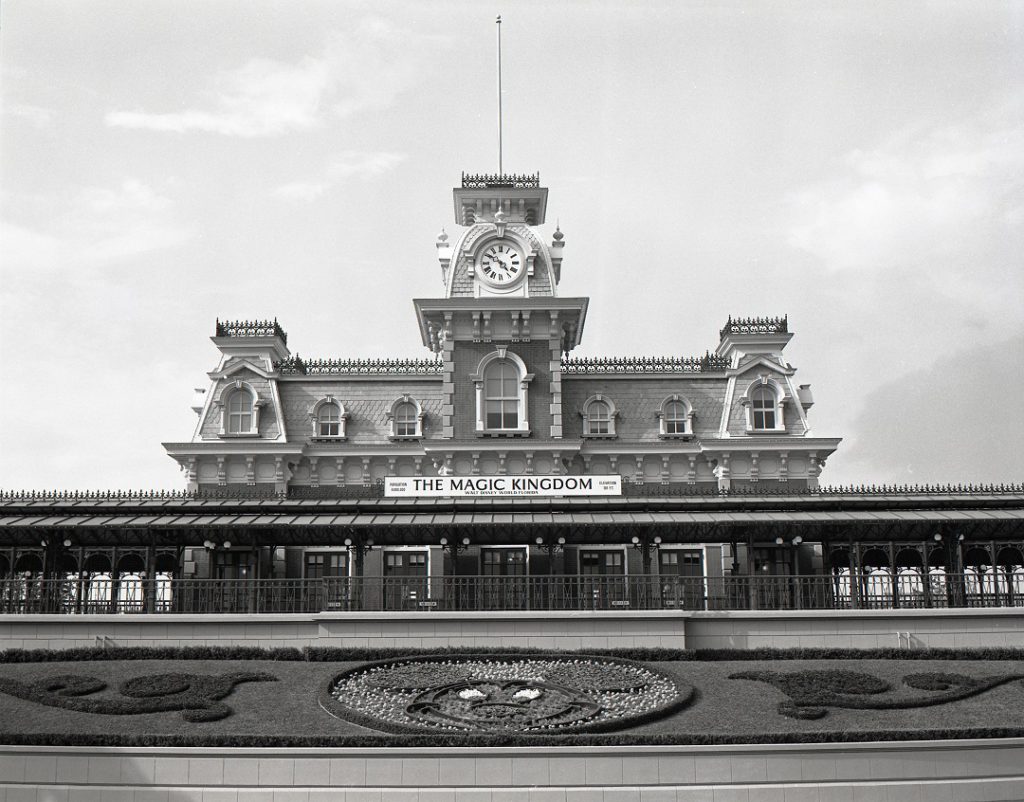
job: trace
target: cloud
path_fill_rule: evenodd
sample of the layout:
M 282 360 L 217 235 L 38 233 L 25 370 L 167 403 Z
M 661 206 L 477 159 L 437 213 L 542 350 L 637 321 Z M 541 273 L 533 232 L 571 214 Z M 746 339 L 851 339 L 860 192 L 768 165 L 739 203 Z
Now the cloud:
M 306 57 L 293 64 L 267 59 L 253 59 L 239 68 L 218 73 L 204 93 L 202 106 L 180 112 L 114 111 L 104 117 L 108 126 L 169 132 L 201 131 L 237 137 L 267 137 L 319 127 L 327 112 L 343 118 L 364 110 L 388 107 L 399 94 L 417 84 L 428 55 L 447 39 L 397 27 L 381 19 L 364 19 L 351 32 L 333 34 L 319 57 Z
M 801 189 L 788 199 L 792 215 L 788 244 L 815 257 L 830 270 L 864 270 L 927 265 L 929 270 L 962 270 L 964 257 L 976 262 L 978 253 L 990 252 L 990 242 L 1021 242 L 1024 201 L 1024 105 L 1016 101 L 999 106 L 974 118 L 926 130 L 904 130 L 876 148 L 848 153 L 840 174 L 831 180 Z
M 309 202 L 317 199 L 334 186 L 350 178 L 366 180 L 392 171 L 407 158 L 407 154 L 390 152 L 376 152 L 344 151 L 334 156 L 329 162 L 324 172 L 325 180 L 315 181 L 297 181 L 280 186 L 273 190 L 273 194 L 286 200 L 298 202 Z
M 968 475 L 975 482 L 1019 482 L 1024 474 L 1024 428 L 1016 424 L 1021 412 L 1020 400 L 1024 393 L 1024 376 L 1018 368 L 1024 363 L 1024 335 L 965 351 L 892 381 L 867 394 L 863 409 L 855 421 L 856 438 L 841 450 L 843 481 L 921 483 L 949 482 Z
M 45 199 L 60 209 L 48 230 L 38 230 L 10 220 L 0 221 L 0 237 L 5 253 L 5 265 L 13 270 L 32 271 L 67 268 L 73 266 L 101 266 L 153 251 L 174 247 L 188 240 L 193 233 L 174 220 L 172 201 L 139 180 L 128 178 L 115 187 L 84 187 L 61 203 Z M 14 206 L 17 199 L 8 199 L 8 207 Z

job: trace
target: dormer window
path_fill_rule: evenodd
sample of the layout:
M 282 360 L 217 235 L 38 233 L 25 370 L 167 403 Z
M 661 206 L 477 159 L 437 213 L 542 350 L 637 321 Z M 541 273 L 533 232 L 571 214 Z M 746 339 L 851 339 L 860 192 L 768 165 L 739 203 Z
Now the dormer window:
M 394 403 L 387 417 L 391 427 L 390 439 L 415 439 L 423 436 L 423 425 L 424 415 L 421 404 L 409 395 L 405 395 Z
M 601 395 L 595 395 L 586 401 L 583 407 L 583 436 L 587 438 L 614 438 L 616 434 L 615 427 L 617 412 L 611 400 Z
M 310 418 L 313 425 L 313 440 L 344 440 L 346 436 L 345 426 L 348 417 L 343 405 L 331 396 L 327 396 L 316 403 L 310 413 Z
M 691 437 L 693 433 L 692 423 L 693 419 L 693 412 L 692 407 L 688 400 L 677 395 L 673 395 L 666 399 L 658 413 L 659 423 L 659 436 L 664 439 L 681 439 Z
M 220 409 L 221 418 L 220 437 L 245 437 L 258 436 L 260 411 L 264 402 L 260 401 L 255 389 L 247 382 L 236 380 L 223 388 L 214 405 Z
M 785 432 L 784 405 L 788 399 L 780 385 L 765 373 L 751 384 L 740 402 L 745 408 L 747 433 L 774 433 Z
M 472 376 L 476 388 L 477 404 L 476 433 L 483 435 L 529 435 L 527 388 L 534 375 L 527 372 L 525 364 L 519 356 L 500 346 L 481 360 L 477 373 Z

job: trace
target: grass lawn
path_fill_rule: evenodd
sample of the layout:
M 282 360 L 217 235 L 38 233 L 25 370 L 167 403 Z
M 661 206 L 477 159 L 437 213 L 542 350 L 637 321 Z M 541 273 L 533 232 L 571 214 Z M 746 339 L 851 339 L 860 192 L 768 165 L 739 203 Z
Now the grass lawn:
M 527 743 L 531 738 L 600 743 L 648 742 L 669 743 L 793 740 L 872 740 L 878 737 L 909 738 L 939 730 L 947 737 L 1024 734 L 1024 659 L 932 660 L 866 659 L 766 659 L 762 660 L 651 660 L 645 664 L 697 689 L 688 705 L 661 718 L 616 733 L 583 735 L 481 736 L 491 742 Z M 169 674 L 220 675 L 238 672 L 271 674 L 277 681 L 243 681 L 220 700 L 232 712 L 219 720 L 189 722 L 176 710 L 115 715 L 53 707 L 0 691 L 0 741 L 8 743 L 42 741 L 76 743 L 95 741 L 142 743 L 165 735 L 216 744 L 233 739 L 241 743 L 335 743 L 339 745 L 429 743 L 442 735 L 396 736 L 327 714 L 320 700 L 333 677 L 365 661 L 330 662 L 200 659 L 134 659 L 0 663 L 0 683 L 14 681 L 22 686 L 67 675 L 92 677 L 106 683 L 106 688 L 77 698 L 103 701 L 125 699 L 118 691 L 123 682 L 148 676 Z M 846 670 L 871 675 L 890 687 L 882 694 L 855 697 L 869 702 L 936 698 L 942 691 L 913 689 L 903 682 L 907 675 L 934 672 L 980 678 L 1013 675 L 1017 678 L 959 701 L 894 709 L 849 709 L 825 704 L 823 717 L 808 721 L 781 715 L 778 705 L 790 698 L 772 683 L 750 679 L 730 679 L 730 674 L 761 671 L 781 673 Z M 480 736 L 456 733 L 455 739 L 471 743 Z

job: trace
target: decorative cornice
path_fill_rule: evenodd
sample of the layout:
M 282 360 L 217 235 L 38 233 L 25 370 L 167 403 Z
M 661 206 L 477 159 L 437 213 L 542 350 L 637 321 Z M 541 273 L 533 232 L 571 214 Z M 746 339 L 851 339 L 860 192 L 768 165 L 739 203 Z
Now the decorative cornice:
M 297 354 L 284 360 L 274 362 L 274 369 L 282 375 L 307 375 L 311 376 L 324 375 L 385 375 L 394 376 L 417 375 L 441 375 L 443 368 L 442 360 L 420 359 L 323 359 L 303 360 Z
M 686 357 L 563 357 L 561 361 L 562 372 L 566 374 L 648 373 L 690 374 L 727 370 L 731 364 L 728 358 L 707 352 L 704 356 Z

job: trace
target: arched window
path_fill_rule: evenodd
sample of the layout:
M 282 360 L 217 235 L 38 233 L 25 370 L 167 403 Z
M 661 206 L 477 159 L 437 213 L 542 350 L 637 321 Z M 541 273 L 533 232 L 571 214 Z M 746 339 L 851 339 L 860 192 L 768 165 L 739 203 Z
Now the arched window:
M 223 388 L 216 403 L 221 413 L 221 428 L 219 435 L 223 437 L 258 436 L 259 430 L 260 411 L 263 404 L 253 387 L 247 382 L 236 380 Z
M 618 414 L 614 404 L 610 399 L 598 394 L 587 399 L 583 406 L 583 436 L 593 438 L 611 438 L 616 436 L 616 418 Z
M 745 407 L 747 433 L 766 432 L 785 432 L 783 409 L 789 399 L 782 385 L 767 374 L 763 374 L 749 386 L 746 393 L 739 401 Z
M 243 389 L 234 391 L 229 397 L 227 408 L 228 423 L 227 428 L 228 433 L 233 434 L 249 433 L 252 429 L 253 413 L 253 398 L 247 391 Z
M 310 419 L 313 425 L 313 440 L 344 440 L 346 435 L 345 427 L 348 415 L 342 403 L 329 395 L 316 402 L 310 411 Z
M 660 421 L 660 428 L 659 435 L 663 438 L 683 438 L 692 436 L 693 432 L 692 426 L 693 414 L 692 407 L 688 400 L 677 395 L 672 395 L 664 401 L 658 414 Z
M 391 426 L 391 439 L 408 439 L 419 438 L 423 436 L 423 423 L 424 415 L 421 404 L 409 395 L 405 395 L 394 402 L 387 416 Z
M 522 359 L 505 347 L 500 346 L 481 359 L 476 373 L 472 375 L 476 390 L 477 406 L 476 431 L 482 435 L 509 436 L 524 436 L 529 434 L 527 391 L 528 384 L 533 378 L 533 374 L 528 373 Z

